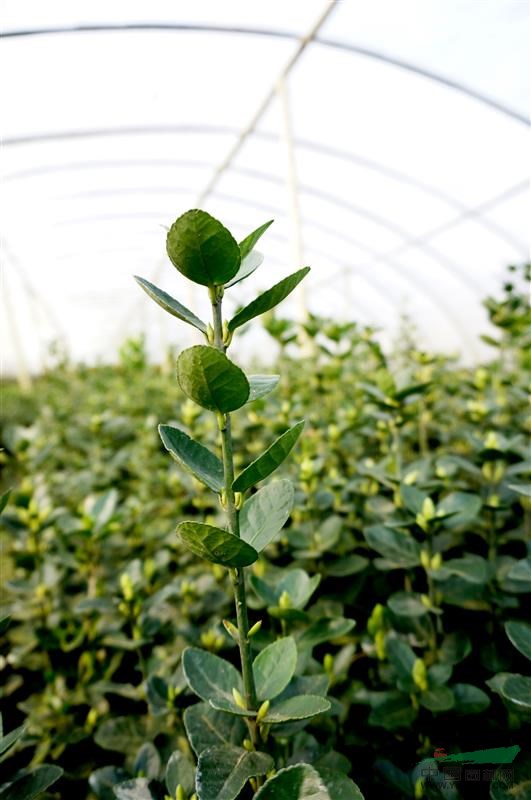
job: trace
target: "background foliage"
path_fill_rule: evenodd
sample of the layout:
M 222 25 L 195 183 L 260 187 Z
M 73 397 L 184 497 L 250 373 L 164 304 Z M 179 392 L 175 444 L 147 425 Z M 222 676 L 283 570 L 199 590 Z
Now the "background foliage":
M 487 365 L 465 370 L 453 359 L 417 350 L 412 333 L 405 334 L 390 357 L 383 353 L 372 330 L 311 317 L 301 343 L 292 323 L 272 316 L 265 324 L 280 346 L 280 385 L 265 403 L 259 399 L 237 416 L 235 453 L 247 453 L 242 468 L 297 419 L 307 418 L 306 431 L 281 472 L 296 483 L 295 509 L 281 537 L 252 568 L 251 622 L 267 609 L 276 633 L 293 635 L 306 648 L 309 672 L 319 662 L 327 673 L 332 709 L 299 731 L 294 752 L 286 752 L 286 765 L 302 759 L 349 772 L 367 797 L 421 797 L 419 762 L 441 746 L 451 753 L 515 744 L 525 747 L 531 712 L 529 598 L 531 591 L 528 386 L 531 321 L 526 297 L 508 283 L 501 298 L 486 300 L 494 356 Z M 184 735 L 183 711 L 195 701 L 184 680 L 179 656 L 187 645 L 198 645 L 237 663 L 236 648 L 220 621 L 231 614 L 231 593 L 224 569 L 199 561 L 177 543 L 175 522 L 194 516 L 213 525 L 221 517 L 209 491 L 170 460 L 157 434 L 158 421 L 187 426 L 187 433 L 204 442 L 214 442 L 216 432 L 210 416 L 185 399 L 174 380 L 174 353 L 161 366 L 148 365 L 141 340 L 123 346 L 119 365 L 90 368 L 63 363 L 40 378 L 31 397 L 8 385 L 3 393 L 4 488 L 14 487 L 2 518 L 2 606 L 12 621 L 3 634 L 0 659 L 4 725 L 8 731 L 26 722 L 25 733 L 5 761 L 12 771 L 47 761 L 65 770 L 51 791 L 62 797 L 113 798 L 112 785 L 129 777 L 161 778 L 171 752 L 193 757 Z M 429 796 L 459 797 L 459 791 L 426 786 Z M 510 797 L 498 780 L 495 798 Z

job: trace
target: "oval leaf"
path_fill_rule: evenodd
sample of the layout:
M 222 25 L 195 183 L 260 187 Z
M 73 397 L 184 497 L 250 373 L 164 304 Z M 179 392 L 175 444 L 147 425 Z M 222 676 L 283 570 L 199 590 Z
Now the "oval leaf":
M 279 381 L 279 375 L 252 375 L 248 377 L 250 388 L 248 403 L 267 395 L 276 387 Z
M 33 800 L 39 796 L 42 792 L 54 783 L 63 774 L 63 770 L 59 767 L 52 765 L 40 765 L 32 770 L 30 773 L 16 779 L 4 788 L 1 794 L 2 800 Z
M 261 237 L 274 221 L 275 220 L 269 220 L 269 221 L 260 226 L 240 242 L 239 246 L 241 254 L 242 261 L 250 254 Z
M 225 745 L 212 747 L 202 752 L 199 758 L 197 769 L 196 782 L 197 793 L 200 800 L 235 800 L 247 782 L 249 778 L 266 774 L 274 765 L 273 759 L 268 754 L 254 751 L 250 752 L 242 748 Z
M 244 722 L 241 718 L 229 715 L 215 709 L 208 703 L 203 702 L 189 707 L 184 711 L 184 723 L 188 739 L 192 748 L 197 756 L 204 750 L 215 745 L 226 744 L 238 745 L 242 742 L 246 735 L 247 730 Z
M 285 637 L 274 642 L 263 649 L 253 661 L 253 670 L 258 700 L 262 701 L 273 699 L 285 689 L 293 676 L 297 665 L 297 649 L 293 637 Z
M 512 644 L 525 656 L 531 660 L 531 625 L 523 622 L 514 621 L 505 622 L 505 631 Z
M 267 477 L 278 468 L 279 465 L 283 462 L 294 446 L 298 439 L 305 425 L 305 420 L 299 422 L 284 433 L 260 456 L 247 467 L 238 477 L 233 484 L 234 491 L 244 492 L 252 486 Z
M 331 706 L 330 702 L 323 697 L 308 694 L 291 697 L 274 705 L 272 705 L 263 721 L 268 724 L 277 724 L 294 720 L 300 720 L 309 718 L 325 712 L 329 710 Z
M 268 780 L 255 796 L 255 800 L 332 800 L 318 772 L 308 764 L 299 764 L 278 771 L 275 776 Z
M 165 447 L 175 459 L 188 469 L 202 482 L 212 490 L 219 493 L 224 485 L 224 473 L 222 461 L 202 445 L 177 428 L 167 425 L 159 425 L 159 434 Z
M 173 752 L 168 761 L 165 772 L 165 784 L 170 797 L 175 798 L 177 788 L 180 784 L 185 792 L 188 796 L 193 793 L 195 785 L 195 768 L 193 764 L 182 752 L 177 750 Z
M 233 703 L 232 689 L 236 688 L 239 692 L 243 691 L 243 685 L 241 675 L 231 663 L 209 652 L 196 648 L 186 648 L 183 653 L 182 662 L 184 674 L 190 689 L 204 701 L 223 697 Z
M 228 323 L 228 328 L 231 332 L 252 319 L 266 312 L 274 307 L 289 295 L 310 271 L 310 267 L 305 267 L 280 281 L 238 312 Z
M 527 711 L 531 710 L 531 677 L 516 674 L 507 676 L 501 687 L 501 692 L 503 697 L 517 705 L 521 711 Z
M 240 269 L 241 257 L 240 248 L 229 231 L 221 223 L 206 212 L 195 209 L 187 212 L 175 221 L 167 234 L 166 247 L 168 255 L 173 264 L 181 273 L 194 282 L 205 286 L 220 285 L 232 279 Z
M 240 534 L 243 540 L 250 544 L 257 552 L 261 552 L 268 544 L 274 540 L 285 524 L 292 510 L 294 498 L 294 490 L 290 480 L 282 480 L 271 483 L 258 491 L 245 502 L 240 514 Z
M 237 273 L 232 280 L 225 285 L 226 289 L 231 287 L 243 280 L 253 273 L 262 263 L 264 259 L 263 255 L 257 251 L 253 251 L 244 258 L 242 257 L 241 265 Z
M 346 775 L 341 772 L 323 767 L 318 766 L 314 767 L 319 774 L 326 788 L 330 800 L 364 800 L 362 793 L 356 784 Z
M 177 361 L 177 376 L 180 387 L 186 395 L 199 405 L 209 410 L 227 413 L 238 409 L 247 402 L 250 392 L 249 382 L 241 369 L 215 348 L 203 345 L 199 345 L 184 350 L 180 355 Z
M 182 543 L 194 554 L 213 563 L 234 567 L 243 567 L 254 563 L 258 557 L 257 551 L 244 540 L 225 530 L 206 524 L 189 521 L 178 524 L 177 533 Z
M 170 314 L 176 317 L 182 321 L 191 325 L 206 335 L 207 329 L 206 324 L 188 309 L 177 301 L 170 295 L 147 280 L 137 276 L 133 276 L 139 285 L 148 295 L 152 299 L 162 308 Z

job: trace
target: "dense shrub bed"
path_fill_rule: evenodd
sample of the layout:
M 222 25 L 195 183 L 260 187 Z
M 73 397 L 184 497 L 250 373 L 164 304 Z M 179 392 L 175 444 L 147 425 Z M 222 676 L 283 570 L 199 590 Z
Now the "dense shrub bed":
M 305 328 L 303 342 L 292 324 L 277 317 L 268 319 L 265 326 L 281 347 L 277 370 L 282 377 L 275 392 L 238 412 L 233 431 L 238 471 L 298 419 L 306 418 L 306 431 L 278 474 L 295 482 L 295 505 L 281 537 L 267 548 L 249 571 L 250 621 L 264 620 L 255 643 L 259 649 L 277 636 L 293 636 L 301 652 L 308 687 L 324 672 L 329 711 L 297 724 L 275 737 L 277 767 L 305 761 L 351 774 L 367 798 L 466 797 L 470 787 L 462 780 L 451 786 L 422 780 L 422 761 L 439 748 L 455 753 L 512 745 L 525 749 L 531 713 L 531 629 L 529 623 L 531 584 L 528 391 L 530 318 L 526 297 L 508 283 L 501 298 L 487 300 L 493 358 L 478 368 L 462 368 L 454 359 L 420 351 L 408 335 L 389 356 L 383 353 L 373 331 L 312 316 Z M 156 432 L 159 421 L 175 424 L 214 449 L 217 433 L 213 417 L 186 399 L 175 383 L 172 353 L 160 366 L 148 365 L 141 340 L 124 345 L 118 366 L 89 368 L 63 363 L 39 379 L 29 398 L 8 385 L 3 402 L 4 488 L 13 488 L 2 518 L 2 614 L 12 619 L 3 625 L 0 655 L 3 718 L 6 731 L 25 723 L 25 731 L 3 764 L 10 772 L 44 763 L 62 766 L 64 774 L 48 791 L 58 797 L 113 799 L 113 786 L 129 778 L 161 779 L 171 755 L 182 786 L 195 755 L 185 735 L 184 711 L 196 701 L 183 675 L 181 656 L 185 646 L 198 646 L 237 664 L 237 647 L 221 621 L 233 618 L 230 582 L 224 567 L 197 559 L 178 542 L 174 526 L 185 518 L 219 525 L 221 510 L 211 492 L 169 458 Z M 497 780 L 481 784 L 484 797 L 528 797 L 531 772 L 523 751 L 514 764 L 514 787 Z

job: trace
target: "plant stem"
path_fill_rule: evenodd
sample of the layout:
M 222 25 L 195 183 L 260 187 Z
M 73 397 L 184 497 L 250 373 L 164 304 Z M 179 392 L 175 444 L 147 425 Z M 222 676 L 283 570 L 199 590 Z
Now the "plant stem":
M 256 710 L 257 706 L 256 691 L 252 667 L 251 650 L 248 634 L 249 627 L 246 597 L 245 576 L 243 568 L 230 569 L 235 601 L 237 624 L 239 636 L 239 646 L 244 689 L 244 695 L 247 708 Z M 230 414 L 219 415 L 219 424 L 221 436 L 222 456 L 224 471 L 225 505 L 229 524 L 229 528 L 234 535 L 240 536 L 239 523 L 239 513 L 236 507 L 234 492 L 232 486 L 234 478 L 233 450 Z M 222 352 L 226 349 L 223 343 L 222 314 L 222 292 L 211 290 L 214 330 L 214 346 Z

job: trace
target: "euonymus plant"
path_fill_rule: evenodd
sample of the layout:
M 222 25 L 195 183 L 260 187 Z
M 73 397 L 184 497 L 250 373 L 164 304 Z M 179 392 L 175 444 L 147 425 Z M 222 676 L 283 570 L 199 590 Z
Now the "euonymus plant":
M 224 526 L 191 520 L 178 523 L 177 537 L 195 556 L 228 569 L 234 593 L 235 621 L 224 620 L 225 628 L 239 646 L 240 668 L 209 651 L 193 647 L 184 650 L 182 664 L 186 681 L 201 702 L 187 709 L 184 718 L 188 739 L 198 760 L 193 783 L 188 766 L 184 767 L 175 792 L 176 800 L 183 800 L 194 791 L 199 800 L 236 800 L 249 786 L 261 800 L 302 800 L 308 798 L 327 800 L 361 797 L 356 785 L 341 772 L 301 762 L 277 771 L 277 754 L 307 720 L 330 711 L 331 705 L 325 696 L 328 681 L 322 674 L 303 675 L 305 665 L 293 637 L 282 635 L 252 647 L 263 620 L 249 620 L 246 587 L 246 569 L 257 561 L 261 552 L 277 539 L 293 508 L 294 492 L 291 481 L 281 479 L 262 484 L 284 461 L 302 433 L 305 421 L 298 421 L 286 430 L 236 476 L 235 472 L 231 414 L 275 390 L 279 375 L 248 375 L 226 355 L 237 329 L 276 306 L 293 291 L 309 272 L 309 266 L 294 272 L 257 297 L 228 320 L 223 318 L 223 301 L 226 291 L 251 275 L 264 259 L 254 248 L 271 223 L 262 225 L 239 243 L 221 223 L 202 210 L 191 210 L 177 219 L 167 234 L 167 253 L 174 267 L 191 281 L 205 287 L 211 303 L 212 319 L 206 323 L 168 294 L 140 277 L 136 281 L 161 308 L 203 333 L 206 343 L 183 350 L 177 360 L 177 380 L 184 394 L 197 405 L 213 413 L 219 430 L 220 456 L 178 428 L 163 424 L 159 429 L 163 444 L 172 456 L 217 495 L 225 516 Z M 286 591 L 278 597 L 281 604 L 290 594 Z M 266 583 L 261 591 L 275 595 Z

